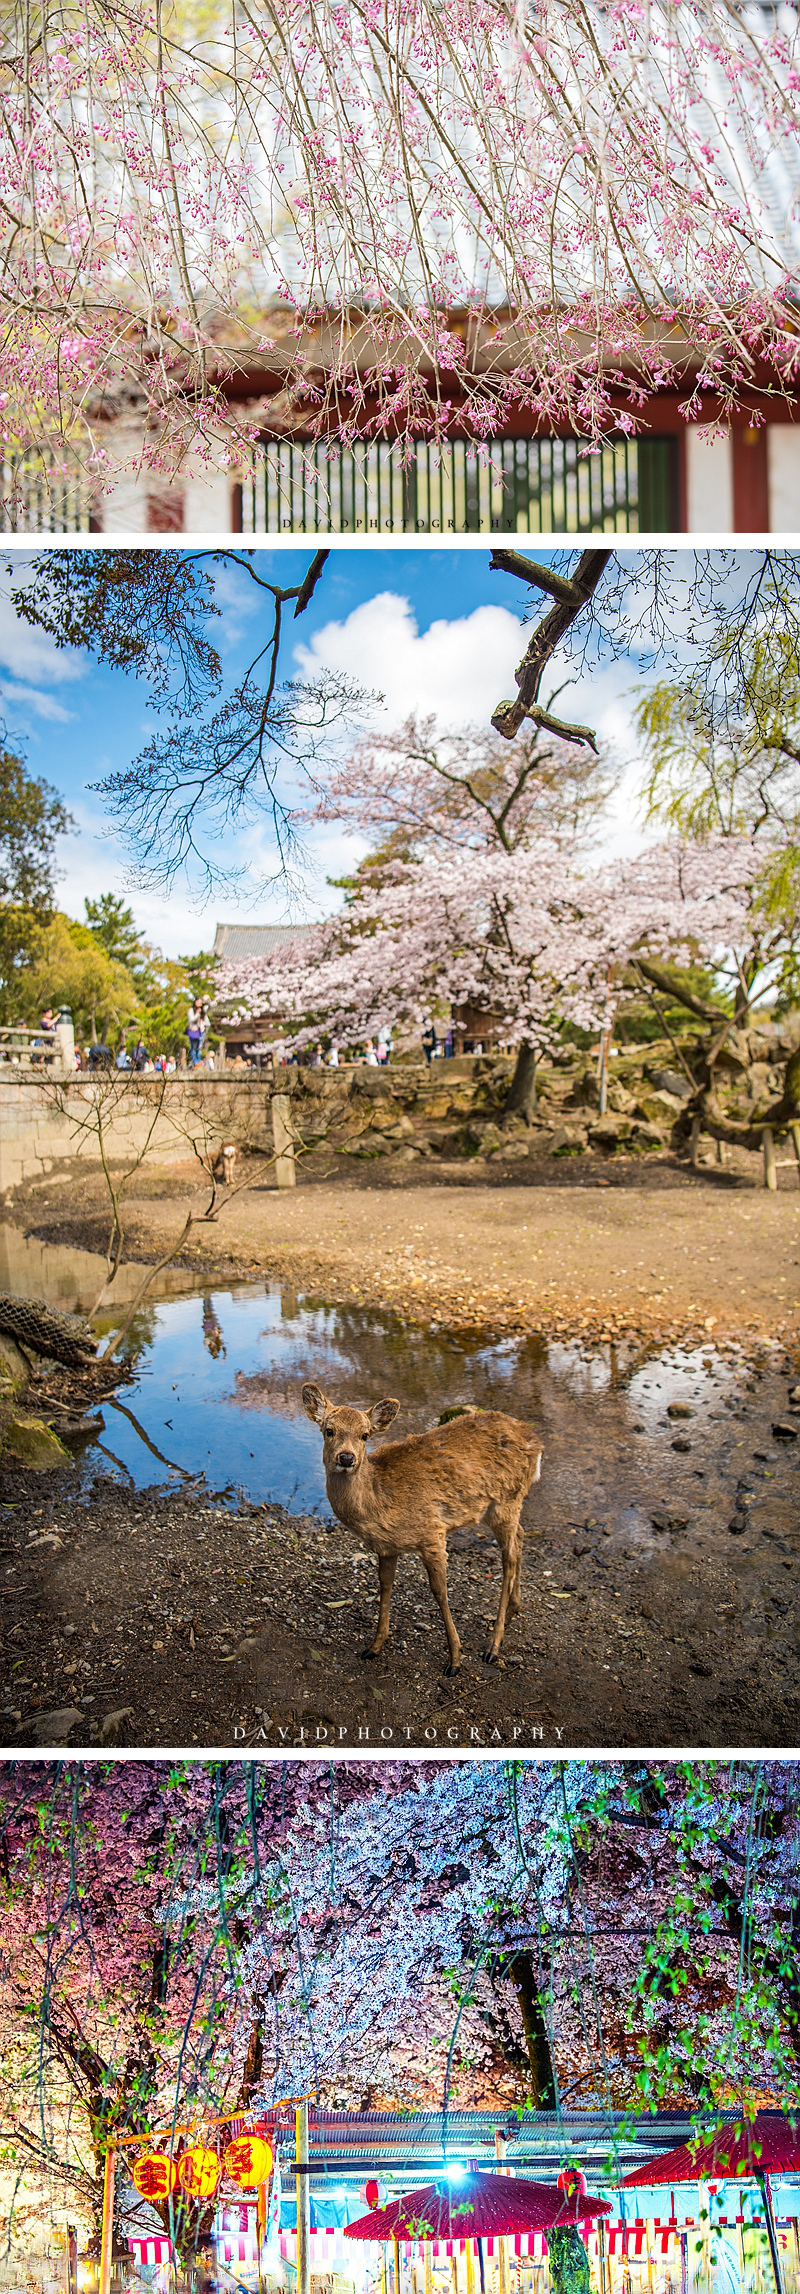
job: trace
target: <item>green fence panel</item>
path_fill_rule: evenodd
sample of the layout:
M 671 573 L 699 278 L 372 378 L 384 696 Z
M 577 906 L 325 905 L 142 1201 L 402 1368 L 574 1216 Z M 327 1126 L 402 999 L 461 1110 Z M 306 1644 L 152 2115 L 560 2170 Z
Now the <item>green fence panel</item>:
M 46 532 L 65 534 L 91 531 L 95 497 L 92 482 L 78 465 L 63 467 L 34 456 L 17 458 L 3 457 L 0 463 L 0 531 L 7 533 L 27 533 Z
M 322 443 L 268 442 L 256 454 L 242 488 L 243 531 L 253 533 L 297 532 L 526 533 L 668 532 L 675 529 L 677 442 L 671 438 L 644 440 L 619 439 L 590 454 L 577 439 L 504 438 L 482 448 L 457 440 L 439 450 L 420 440 L 406 462 L 399 447 L 383 442 L 362 442 L 344 450 Z

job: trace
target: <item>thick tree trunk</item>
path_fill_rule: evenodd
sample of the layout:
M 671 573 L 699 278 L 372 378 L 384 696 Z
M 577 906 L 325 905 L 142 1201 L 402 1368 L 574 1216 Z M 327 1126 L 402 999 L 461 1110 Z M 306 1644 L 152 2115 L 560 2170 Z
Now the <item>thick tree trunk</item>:
M 537 1052 L 532 1044 L 522 1043 L 519 1047 L 515 1068 L 503 1110 L 505 1115 L 518 1114 L 528 1123 L 537 1104 L 536 1083 Z
M 538 2110 L 555 2110 L 557 2106 L 556 2082 L 547 2028 L 534 1961 L 529 1952 L 519 1952 L 509 1964 L 508 1972 L 516 1992 L 521 2011 L 530 2071 L 530 2103 Z
M 590 2294 L 590 2274 L 587 2252 L 577 2228 L 572 2226 L 548 2231 L 547 2242 L 550 2261 L 552 2294 Z

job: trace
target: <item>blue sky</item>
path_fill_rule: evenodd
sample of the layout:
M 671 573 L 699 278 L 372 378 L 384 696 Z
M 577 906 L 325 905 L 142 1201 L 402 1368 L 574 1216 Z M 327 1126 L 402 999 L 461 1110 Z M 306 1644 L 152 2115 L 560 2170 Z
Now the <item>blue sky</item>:
M 412 708 L 436 712 L 442 729 L 464 722 L 487 722 L 498 699 L 514 693 L 513 672 L 526 643 L 521 624 L 530 592 L 512 576 L 490 571 L 488 544 L 469 547 L 334 547 L 310 607 L 289 629 L 283 658 L 287 673 L 312 675 L 322 667 L 345 670 L 360 686 L 385 695 L 365 721 L 377 730 L 399 724 Z M 90 784 L 129 764 L 156 725 L 145 687 L 129 676 L 101 667 L 84 654 L 56 650 L 51 641 L 15 618 L 5 577 L 0 584 L 0 700 L 8 741 L 21 747 L 31 770 L 56 786 L 75 816 L 78 831 L 61 841 L 59 903 L 73 916 L 82 917 L 84 897 L 109 890 L 129 898 L 140 928 L 171 956 L 209 945 L 218 916 L 282 920 L 280 895 L 259 889 L 271 872 L 273 855 L 267 824 L 228 842 L 221 858 L 245 863 L 247 877 L 236 895 L 227 888 L 204 904 L 197 882 L 179 880 L 169 895 L 129 884 L 129 858 L 109 806 Z M 639 776 L 629 702 L 637 665 L 627 657 L 581 678 L 559 704 L 565 714 L 591 720 L 626 770 L 608 827 L 605 850 L 630 849 L 642 839 L 632 795 Z M 247 664 L 263 621 L 263 601 L 244 573 L 225 568 L 216 587 L 222 617 L 213 630 L 232 684 Z M 310 836 L 304 912 L 316 916 L 335 903 L 324 879 L 349 867 L 362 847 L 328 827 Z M 285 585 L 302 578 L 311 557 L 307 548 L 259 550 L 260 569 Z M 13 557 L 29 559 L 30 547 Z

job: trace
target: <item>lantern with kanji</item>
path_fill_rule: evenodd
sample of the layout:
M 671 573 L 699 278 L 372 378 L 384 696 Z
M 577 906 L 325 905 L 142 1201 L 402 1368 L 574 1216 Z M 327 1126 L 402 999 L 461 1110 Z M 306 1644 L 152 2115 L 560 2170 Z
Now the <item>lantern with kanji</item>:
M 273 2154 L 270 2144 L 259 2135 L 245 2134 L 233 2140 L 227 2148 L 224 2155 L 225 2170 L 231 2180 L 244 2190 L 256 2188 L 268 2182 L 273 2170 Z
M 132 2166 L 132 2181 L 139 2195 L 150 2201 L 168 2198 L 175 2188 L 178 2172 L 176 2164 L 168 2154 L 152 2153 L 137 2159 Z
M 198 2145 L 185 2152 L 179 2162 L 178 2173 L 181 2188 L 186 2196 L 197 2199 L 206 2199 L 214 2196 L 221 2176 L 221 2163 L 217 2153 Z
M 375 2210 L 381 2202 L 382 2193 L 380 2184 L 374 2179 L 370 2179 L 365 2184 L 360 2193 L 362 2200 L 370 2210 Z
M 571 2166 L 562 2170 L 557 2179 L 557 2186 L 570 2201 L 585 2194 L 587 2189 L 586 2177 L 581 2171 Z

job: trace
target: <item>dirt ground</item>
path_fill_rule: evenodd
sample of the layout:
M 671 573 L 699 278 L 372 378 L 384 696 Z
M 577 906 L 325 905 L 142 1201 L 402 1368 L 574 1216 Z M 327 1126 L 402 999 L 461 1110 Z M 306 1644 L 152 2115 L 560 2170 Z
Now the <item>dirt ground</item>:
M 0 1471 L 5 1606 L 4 1745 L 345 1745 L 790 1747 L 800 1739 L 798 1303 L 800 1192 L 769 1196 L 721 1173 L 687 1173 L 664 1159 L 625 1179 L 576 1176 L 520 1183 L 443 1170 L 394 1185 L 385 1170 L 319 1182 L 308 1172 L 294 1195 L 261 1187 L 230 1201 L 218 1225 L 200 1229 L 184 1262 L 218 1281 L 268 1275 L 328 1299 L 393 1307 L 422 1325 L 610 1341 L 639 1353 L 672 1344 L 718 1348 L 688 1435 L 665 1417 L 657 1473 L 642 1466 L 631 1443 L 614 1451 L 613 1498 L 591 1502 L 593 1427 L 577 1477 L 552 1444 L 550 1476 L 528 1502 L 523 1614 L 509 1632 L 499 1668 L 486 1668 L 480 1656 L 500 1585 L 494 1542 L 469 1531 L 451 1541 L 450 1598 L 465 1648 L 462 1673 L 446 1681 L 442 1627 L 418 1562 L 398 1574 L 389 1647 L 376 1663 L 361 1654 L 377 1612 L 374 1564 L 339 1525 L 279 1507 L 228 1506 L 204 1488 L 134 1492 L 96 1475 L 85 1503 L 76 1501 L 74 1476 Z M 90 1181 L 55 1203 L 44 1188 L 26 1204 L 28 1228 L 57 1242 L 97 1243 L 99 1196 Z M 175 1170 L 131 1207 L 135 1254 L 154 1258 L 182 1220 L 186 1180 Z M 728 1347 L 739 1354 L 734 1375 L 717 1373 Z
M 179 1264 L 223 1280 L 266 1274 L 336 1301 L 388 1307 L 426 1323 L 591 1339 L 629 1333 L 658 1343 L 729 1333 L 749 1341 L 777 1337 L 790 1346 L 800 1345 L 800 1187 L 784 1184 L 776 1196 L 718 1167 L 693 1171 L 672 1156 L 612 1159 L 601 1177 L 594 1157 L 516 1166 L 515 1175 L 442 1162 L 421 1181 L 418 1165 L 361 1166 L 323 1153 L 305 1160 L 295 1192 L 260 1183 L 226 1200 L 217 1222 L 193 1228 Z M 46 1241 L 104 1248 L 107 1223 L 101 1186 L 91 1173 L 70 1184 L 67 1202 L 44 1187 L 15 1198 L 13 1218 Z M 128 1255 L 145 1261 L 161 1255 L 199 1197 L 187 1184 L 190 1168 L 150 1172 L 128 1204 Z

